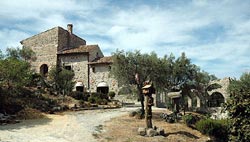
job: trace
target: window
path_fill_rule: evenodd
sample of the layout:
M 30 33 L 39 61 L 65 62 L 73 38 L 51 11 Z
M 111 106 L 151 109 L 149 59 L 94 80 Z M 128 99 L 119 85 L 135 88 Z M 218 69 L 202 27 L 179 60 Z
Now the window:
M 96 55 L 96 58 L 99 58 L 99 53 L 97 51 Z
M 92 67 L 92 72 L 95 73 L 95 67 Z
M 71 70 L 71 66 L 65 66 L 64 68 L 67 70 Z
M 47 76 L 48 72 L 48 65 L 44 64 L 40 66 L 40 74 L 43 76 Z

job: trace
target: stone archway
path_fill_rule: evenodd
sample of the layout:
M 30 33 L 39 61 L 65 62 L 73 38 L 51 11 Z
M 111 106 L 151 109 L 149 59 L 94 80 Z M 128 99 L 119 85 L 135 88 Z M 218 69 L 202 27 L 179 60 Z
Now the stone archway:
M 76 91 L 80 92 L 84 92 L 84 86 L 82 82 L 77 82 L 75 86 Z
M 216 92 L 212 93 L 209 97 L 208 102 L 208 106 L 211 107 L 221 107 L 222 104 L 225 103 L 225 99 L 223 95 L 219 92 Z
M 40 67 L 40 74 L 43 76 L 47 76 L 48 72 L 48 65 L 46 64 L 42 64 Z
M 100 82 L 97 86 L 97 92 L 105 94 L 108 94 L 109 90 L 109 87 L 107 83 L 105 82 Z

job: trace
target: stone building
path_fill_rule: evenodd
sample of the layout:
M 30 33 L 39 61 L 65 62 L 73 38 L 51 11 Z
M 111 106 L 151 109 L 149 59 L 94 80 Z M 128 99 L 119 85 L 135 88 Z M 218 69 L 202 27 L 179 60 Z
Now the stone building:
M 110 91 L 118 92 L 118 85 L 116 80 L 110 77 L 109 72 L 111 68 L 112 61 L 112 57 L 104 57 L 103 53 L 98 45 L 87 45 L 85 40 L 79 37 L 73 33 L 73 24 L 67 24 L 67 31 L 61 27 L 55 27 L 23 40 L 21 42 L 24 48 L 29 48 L 33 50 L 36 54 L 36 60 L 31 62 L 32 69 L 36 72 L 42 74 L 40 75 L 46 76 L 51 68 L 55 66 L 60 66 L 66 68 L 64 69 L 73 70 L 75 74 L 74 80 L 76 83 L 76 88 L 79 87 L 87 91 L 95 92 L 100 91 L 106 93 Z
M 208 86 L 214 85 L 216 84 L 220 86 L 220 87 L 210 90 L 212 91 L 207 91 L 207 96 L 202 95 L 198 90 L 192 89 L 189 95 L 190 96 L 186 96 L 187 98 L 187 106 L 186 106 L 188 110 L 200 110 L 210 112 L 213 116 L 215 118 L 224 118 L 228 115 L 227 114 L 226 112 L 221 112 L 222 108 L 221 106 L 225 103 L 229 97 L 229 92 L 228 94 L 227 89 L 230 84 L 230 79 L 229 77 L 221 79 L 212 81 L 211 81 Z M 161 107 L 168 107 L 167 103 L 176 101 L 177 98 L 181 98 L 181 91 L 177 92 L 164 92 L 156 95 L 156 106 Z M 191 93 L 193 94 L 191 99 Z

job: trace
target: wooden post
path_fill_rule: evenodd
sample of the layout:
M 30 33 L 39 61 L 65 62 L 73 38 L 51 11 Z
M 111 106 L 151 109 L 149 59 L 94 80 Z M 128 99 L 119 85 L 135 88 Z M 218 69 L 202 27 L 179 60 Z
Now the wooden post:
M 146 105 L 145 103 L 146 109 L 146 113 L 145 117 L 146 125 L 147 128 L 152 128 L 152 107 L 153 106 L 149 105 L 149 96 L 148 95 L 150 94 L 147 94 L 146 97 Z
M 155 93 L 155 90 L 151 84 L 145 84 L 145 86 L 141 89 L 143 89 L 143 93 L 145 96 L 145 110 L 146 108 L 145 116 L 146 128 L 153 128 L 152 123 L 152 107 L 154 104 L 154 100 L 152 96 L 153 93 Z

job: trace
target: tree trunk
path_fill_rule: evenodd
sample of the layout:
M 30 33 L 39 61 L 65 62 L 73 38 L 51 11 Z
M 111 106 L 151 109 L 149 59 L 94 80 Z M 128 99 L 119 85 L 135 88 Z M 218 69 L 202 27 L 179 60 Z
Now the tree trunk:
M 145 113 L 144 104 L 144 94 L 142 94 L 142 92 L 141 88 L 139 84 L 137 84 L 138 94 L 138 95 L 141 105 L 142 117 Z

